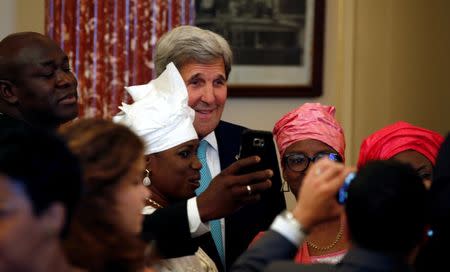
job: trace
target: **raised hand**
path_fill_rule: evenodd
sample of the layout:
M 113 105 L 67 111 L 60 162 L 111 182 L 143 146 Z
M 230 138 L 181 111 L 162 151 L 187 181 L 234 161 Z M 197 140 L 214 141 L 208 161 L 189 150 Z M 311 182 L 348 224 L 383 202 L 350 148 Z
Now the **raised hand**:
M 225 169 L 214 178 L 206 190 L 197 197 L 197 204 L 201 220 L 205 222 L 227 216 L 243 206 L 247 204 L 253 203 L 258 201 L 262 192 L 270 188 L 272 184 L 270 178 L 274 175 L 271 169 L 244 174 L 238 174 L 242 169 L 259 163 L 260 159 L 257 155 L 247 158 L 238 160 Z
M 339 189 L 343 184 L 345 177 L 351 172 L 356 170 L 351 167 L 346 167 L 341 163 L 334 162 L 327 159 L 321 159 L 309 168 L 298 194 L 298 202 L 294 208 L 293 213 L 296 218 L 306 230 L 308 230 L 319 223 L 338 217 L 342 211 L 342 206 L 337 203 L 336 199 L 336 195 Z

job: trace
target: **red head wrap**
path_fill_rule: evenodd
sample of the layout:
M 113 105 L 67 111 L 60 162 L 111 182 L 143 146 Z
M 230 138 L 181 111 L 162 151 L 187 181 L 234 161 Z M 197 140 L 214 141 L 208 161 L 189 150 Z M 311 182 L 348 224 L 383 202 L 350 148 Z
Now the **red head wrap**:
M 320 141 L 328 145 L 339 153 L 343 160 L 345 160 L 345 156 L 344 152 L 345 148 L 345 142 L 343 129 L 334 117 L 335 111 L 335 107 L 322 105 L 319 103 L 306 103 L 283 116 L 275 125 L 273 131 L 281 158 L 282 157 L 287 147 L 296 142 L 302 140 L 311 139 Z
M 439 134 L 433 131 L 414 126 L 405 122 L 401 121 L 380 129 L 369 136 L 362 142 L 359 155 L 358 164 L 358 169 L 364 165 L 369 161 L 374 160 L 386 160 L 406 150 L 413 150 L 418 152 L 428 158 L 434 166 L 438 150 L 443 141 L 443 137 Z

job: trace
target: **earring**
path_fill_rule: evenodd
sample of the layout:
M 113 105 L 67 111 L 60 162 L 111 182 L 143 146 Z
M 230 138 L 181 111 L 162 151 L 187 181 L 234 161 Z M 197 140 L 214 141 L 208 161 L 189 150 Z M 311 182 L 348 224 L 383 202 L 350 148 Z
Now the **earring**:
M 290 192 L 290 189 L 288 184 L 285 180 L 284 182 L 283 180 L 281 188 L 281 192 Z
M 151 169 L 150 171 L 147 169 L 145 169 L 146 175 L 143 180 L 143 184 L 146 186 L 150 186 L 151 185 L 151 181 L 149 177 L 151 173 Z
M 286 193 L 284 192 L 289 192 L 290 190 L 290 188 L 286 180 L 286 179 L 285 175 L 283 175 L 281 187 L 281 192 Z

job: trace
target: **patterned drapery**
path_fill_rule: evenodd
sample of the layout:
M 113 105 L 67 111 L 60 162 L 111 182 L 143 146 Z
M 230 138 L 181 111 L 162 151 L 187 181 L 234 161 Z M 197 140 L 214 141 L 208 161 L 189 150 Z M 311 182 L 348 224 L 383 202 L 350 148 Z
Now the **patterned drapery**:
M 59 43 L 69 57 L 74 72 L 78 80 L 78 89 L 80 105 L 80 117 L 95 117 L 110 118 L 118 112 L 118 107 L 122 101 L 130 102 L 130 98 L 124 90 L 124 86 L 143 84 L 151 80 L 153 76 L 154 65 L 153 61 L 154 49 L 156 42 L 161 35 L 177 25 L 192 24 L 194 19 L 194 0 L 50 0 L 46 0 L 46 34 Z

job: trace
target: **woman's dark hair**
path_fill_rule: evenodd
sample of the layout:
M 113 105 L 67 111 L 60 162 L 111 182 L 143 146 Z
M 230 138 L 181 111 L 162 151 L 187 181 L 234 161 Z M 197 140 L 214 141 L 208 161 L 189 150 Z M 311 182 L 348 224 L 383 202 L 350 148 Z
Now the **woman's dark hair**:
M 61 233 L 61 237 L 66 236 L 71 217 L 80 198 L 82 182 L 80 166 L 78 160 L 69 150 L 64 141 L 57 136 L 49 132 L 30 127 L 23 123 L 18 122 L 16 123 L 11 122 L 7 127 L 2 127 L 0 133 L 0 173 L 6 175 L 11 180 L 21 185 L 31 204 L 34 214 L 38 216 L 46 210 L 51 205 L 58 202 L 64 206 L 66 215 L 65 225 Z
M 65 244 L 65 248 L 70 261 L 76 266 L 93 271 L 136 271 L 143 266 L 144 244 L 137 238 L 121 232 L 115 209 L 115 197 L 119 182 L 143 153 L 144 145 L 140 139 L 127 127 L 106 120 L 94 119 L 84 119 L 62 129 L 61 134 L 66 140 L 71 150 L 79 159 L 83 168 L 85 184 L 85 191 L 78 210 L 77 210 L 68 240 Z

